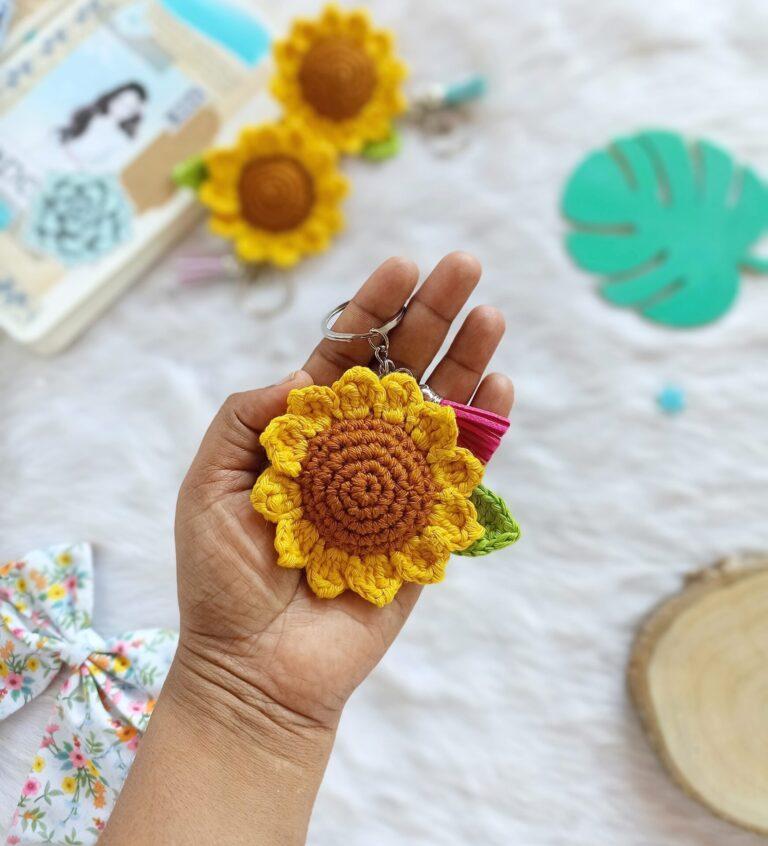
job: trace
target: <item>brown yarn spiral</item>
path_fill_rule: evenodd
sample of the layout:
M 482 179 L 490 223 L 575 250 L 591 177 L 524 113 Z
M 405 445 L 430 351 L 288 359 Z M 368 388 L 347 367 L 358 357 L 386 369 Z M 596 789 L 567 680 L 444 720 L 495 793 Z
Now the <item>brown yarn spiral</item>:
M 316 198 L 312 178 L 300 162 L 288 156 L 277 155 L 255 159 L 245 165 L 240 177 L 239 194 L 242 217 L 254 227 L 276 232 L 293 229 L 302 223 L 310 214 Z
M 367 418 L 362 420 L 346 420 L 337 422 L 311 439 L 298 481 L 301 489 L 304 516 L 314 524 L 326 545 L 352 553 L 387 553 L 398 548 L 426 526 L 437 491 L 427 461 L 402 427 L 376 419 Z
M 376 66 L 361 44 L 351 37 L 335 36 L 322 39 L 313 45 L 303 60 L 298 77 L 304 98 L 318 113 L 333 120 L 343 120 L 356 116 L 371 98 L 377 82 Z

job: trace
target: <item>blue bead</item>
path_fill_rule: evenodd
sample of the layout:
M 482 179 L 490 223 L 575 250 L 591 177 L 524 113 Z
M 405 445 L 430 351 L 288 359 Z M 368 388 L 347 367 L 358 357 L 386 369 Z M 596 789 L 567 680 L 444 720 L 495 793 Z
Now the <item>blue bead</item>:
M 660 409 L 665 413 L 669 415 L 677 415 L 686 409 L 686 397 L 683 389 L 674 385 L 667 385 L 657 396 L 657 403 Z

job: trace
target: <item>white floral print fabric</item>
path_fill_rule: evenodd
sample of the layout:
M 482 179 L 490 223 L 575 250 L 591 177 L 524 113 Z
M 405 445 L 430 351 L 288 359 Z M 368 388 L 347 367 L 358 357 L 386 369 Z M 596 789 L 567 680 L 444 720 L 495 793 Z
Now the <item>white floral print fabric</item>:
M 89 544 L 81 543 L 32 552 L 23 559 L 0 566 L 0 720 L 13 713 L 45 689 L 61 671 L 63 680 L 54 710 L 21 792 L 6 841 L 9 846 L 43 843 L 83 846 L 95 843 L 106 822 L 131 765 L 178 644 L 176 632 L 158 629 L 130 632 L 115 638 L 103 638 L 90 627 L 93 598 L 92 554 Z

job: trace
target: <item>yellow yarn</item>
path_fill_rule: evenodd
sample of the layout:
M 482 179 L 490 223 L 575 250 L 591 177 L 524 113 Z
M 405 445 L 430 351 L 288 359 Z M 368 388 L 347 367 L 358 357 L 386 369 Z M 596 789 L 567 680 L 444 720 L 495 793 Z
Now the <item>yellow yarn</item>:
M 316 19 L 296 19 L 288 36 L 274 45 L 275 71 L 271 84 L 272 92 L 283 105 L 286 113 L 304 125 L 316 137 L 325 139 L 342 153 L 358 153 L 366 143 L 385 140 L 391 132 L 393 119 L 406 110 L 407 103 L 402 88 L 408 70 L 395 54 L 393 33 L 375 27 L 365 9 L 344 10 L 330 3 Z
M 482 479 L 483 465 L 467 450 L 456 446 L 458 433 L 453 409 L 425 401 L 415 379 L 399 372 L 380 378 L 367 368 L 354 367 L 331 387 L 312 386 L 290 392 L 287 413 L 271 422 L 260 438 L 271 464 L 259 478 L 250 496 L 254 509 L 267 520 L 276 524 L 275 545 L 280 567 L 305 568 L 309 587 L 321 598 L 335 598 L 348 588 L 379 607 L 390 603 L 404 582 L 427 584 L 441 581 L 450 553 L 467 549 L 485 533 L 469 496 Z
M 200 185 L 198 196 L 201 202 L 211 210 L 210 228 L 215 234 L 233 241 L 238 255 L 244 262 L 268 262 L 281 266 L 291 266 L 304 256 L 326 250 L 333 236 L 343 228 L 341 202 L 348 190 L 348 182 L 338 169 L 336 149 L 308 130 L 289 121 L 244 128 L 234 146 L 209 150 L 203 155 L 208 178 Z

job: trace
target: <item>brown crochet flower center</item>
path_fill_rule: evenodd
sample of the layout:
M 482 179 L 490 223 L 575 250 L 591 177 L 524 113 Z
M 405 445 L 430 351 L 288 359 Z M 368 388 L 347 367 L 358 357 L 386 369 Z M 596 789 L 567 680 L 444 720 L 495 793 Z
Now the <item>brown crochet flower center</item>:
M 240 177 L 239 194 L 242 217 L 252 226 L 274 232 L 289 230 L 301 224 L 310 214 L 316 198 L 312 178 L 300 162 L 288 156 L 277 155 L 255 159 L 244 166 Z
M 311 439 L 298 481 L 301 489 L 304 516 L 313 523 L 327 546 L 353 553 L 390 553 L 425 528 L 437 491 L 430 469 L 425 458 L 402 427 L 376 419 L 367 418 L 362 420 L 346 420 L 337 422 Z
M 333 120 L 343 120 L 356 116 L 370 99 L 376 86 L 377 76 L 375 64 L 362 45 L 354 39 L 346 36 L 335 36 L 322 39 L 312 46 L 302 62 L 298 77 L 304 98 L 318 113 Z

